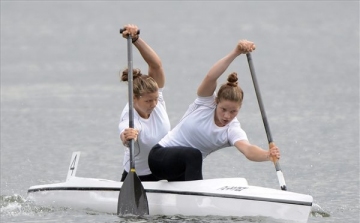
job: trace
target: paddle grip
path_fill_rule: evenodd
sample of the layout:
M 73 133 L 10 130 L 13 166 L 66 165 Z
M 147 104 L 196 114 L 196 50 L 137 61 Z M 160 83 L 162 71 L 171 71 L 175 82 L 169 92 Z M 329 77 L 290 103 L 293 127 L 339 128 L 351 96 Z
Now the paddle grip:
M 274 158 L 270 156 L 270 158 L 274 164 L 276 164 L 278 160 L 277 158 Z M 275 146 L 275 143 L 274 142 L 270 142 L 269 145 L 269 151 L 270 149 L 271 148 Z
M 122 28 L 120 30 L 121 35 L 123 32 L 123 31 L 127 30 Z M 140 30 L 139 31 L 138 29 L 137 34 L 140 34 Z

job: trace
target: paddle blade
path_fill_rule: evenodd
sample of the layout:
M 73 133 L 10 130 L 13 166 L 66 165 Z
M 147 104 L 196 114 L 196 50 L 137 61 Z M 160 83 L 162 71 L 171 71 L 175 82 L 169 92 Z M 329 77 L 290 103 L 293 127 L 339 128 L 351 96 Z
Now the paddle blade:
M 117 214 L 120 215 L 132 214 L 133 215 L 149 215 L 149 211 L 148 202 L 145 190 L 139 178 L 135 172 L 130 171 L 124 181 L 120 191 L 118 202 L 118 207 Z

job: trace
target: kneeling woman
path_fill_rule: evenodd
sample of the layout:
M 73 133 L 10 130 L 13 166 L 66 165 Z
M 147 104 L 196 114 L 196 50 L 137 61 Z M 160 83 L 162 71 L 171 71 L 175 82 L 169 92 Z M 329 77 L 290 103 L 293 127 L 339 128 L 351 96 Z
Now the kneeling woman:
M 127 104 L 121 114 L 119 125 L 119 132 L 121 141 L 126 147 L 129 140 L 134 139 L 134 158 L 137 174 L 141 181 L 154 181 L 159 180 L 151 172 L 148 165 L 148 155 L 152 146 L 156 144 L 161 138 L 165 136 L 170 129 L 170 122 L 166 110 L 165 103 L 162 92 L 165 82 L 165 76 L 160 58 L 150 46 L 146 44 L 144 40 L 138 36 L 138 28 L 134 25 L 126 25 L 124 28 L 123 37 L 125 38 L 130 34 L 133 39 L 133 43 L 136 47 L 148 65 L 148 75 L 142 74 L 139 69 L 134 69 L 133 74 L 134 116 L 134 128 L 129 128 L 129 108 Z M 123 164 L 124 169 L 121 180 L 124 181 L 130 169 L 130 153 L 128 148 L 125 148 Z M 128 71 L 124 70 L 120 79 L 123 81 L 128 81 Z
M 217 80 L 225 71 L 237 56 L 251 52 L 255 49 L 254 43 L 246 40 L 240 40 L 234 50 L 214 64 L 209 71 L 198 88 L 197 93 L 198 96 L 188 109 L 178 124 L 163 138 L 151 150 L 149 156 L 149 168 L 156 177 L 170 181 L 178 181 L 199 180 L 203 179 L 202 174 L 202 161 L 206 156 L 215 151 L 225 147 L 234 146 L 251 161 L 267 161 L 280 158 L 279 149 L 274 145 L 269 150 L 265 150 L 257 146 L 250 143 L 245 132 L 241 127 L 240 123 L 236 117 L 241 107 L 243 99 L 243 91 L 238 85 L 237 73 L 231 73 L 228 77 L 227 82 L 221 86 L 217 94 L 215 93 Z

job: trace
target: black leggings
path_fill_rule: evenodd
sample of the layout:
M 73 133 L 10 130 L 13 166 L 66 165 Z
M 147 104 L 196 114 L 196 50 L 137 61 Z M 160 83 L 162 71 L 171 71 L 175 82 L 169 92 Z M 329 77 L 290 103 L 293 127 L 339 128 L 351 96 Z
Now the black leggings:
M 201 152 L 197 149 L 190 147 L 175 146 L 173 147 L 163 147 L 157 143 L 151 150 L 149 154 L 148 161 L 151 172 L 158 178 L 163 179 L 170 181 L 180 181 L 201 180 L 203 179 L 202 174 L 202 162 L 203 160 Z
M 139 176 L 138 174 L 139 179 L 142 181 L 157 181 L 162 180 L 156 177 L 152 174 L 148 174 L 150 175 L 145 175 Z M 128 174 L 128 172 L 124 170 L 122 176 L 121 180 L 119 181 L 123 182 Z

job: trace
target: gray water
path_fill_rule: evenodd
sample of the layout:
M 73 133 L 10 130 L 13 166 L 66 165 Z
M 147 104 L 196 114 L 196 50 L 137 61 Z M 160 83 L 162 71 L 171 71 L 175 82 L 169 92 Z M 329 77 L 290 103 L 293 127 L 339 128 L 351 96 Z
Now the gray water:
M 117 125 L 120 113 L 127 100 L 127 84 L 119 82 L 118 72 L 127 66 L 126 41 L 119 35 L 119 28 L 128 23 L 137 24 L 141 30 L 141 35 L 158 53 L 162 59 L 167 77 L 164 93 L 172 126 L 176 124 L 195 97 L 196 88 L 212 64 L 233 49 L 239 39 L 247 39 L 255 42 L 258 48 L 252 54 L 257 77 L 273 138 L 282 151 L 281 166 L 289 191 L 310 194 L 325 213 L 312 212 L 308 222 L 317 223 L 323 222 L 350 223 L 359 222 L 359 1 L 131 1 L 1 1 L 1 222 L 244 222 L 258 222 L 275 223 L 275 219 L 259 218 L 164 216 L 153 216 L 143 219 L 139 218 L 121 219 L 113 215 L 65 209 L 54 209 L 36 206 L 26 201 L 27 189 L 32 185 L 64 182 L 72 151 L 82 151 L 77 176 L 119 180 L 122 172 L 123 149 L 118 139 Z M 204 162 L 204 178 L 245 177 L 251 185 L 279 188 L 276 174 L 272 163 L 251 163 L 234 148 L 227 148 L 210 155 Z M 245 55 L 239 56 L 226 73 L 237 71 L 245 94 L 245 100 L 239 118 L 252 143 L 267 149 L 267 140 Z M 147 67 L 136 50 L 134 53 L 134 65 L 146 72 Z M 228 75 L 224 75 L 219 82 L 223 82 Z

